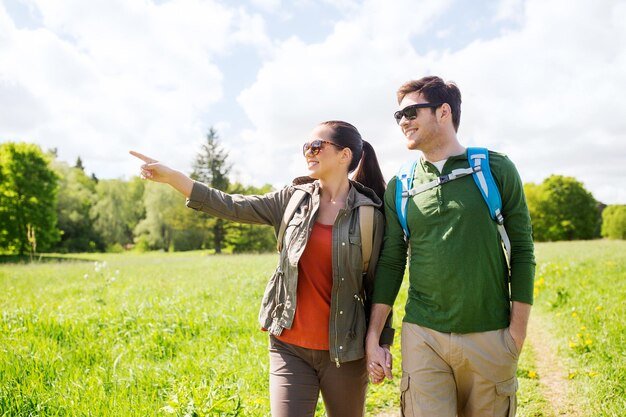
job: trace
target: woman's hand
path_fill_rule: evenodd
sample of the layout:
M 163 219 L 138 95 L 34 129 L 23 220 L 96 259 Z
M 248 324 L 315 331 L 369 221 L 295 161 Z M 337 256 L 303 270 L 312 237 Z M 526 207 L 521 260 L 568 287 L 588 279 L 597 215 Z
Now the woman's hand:
M 130 154 L 145 162 L 141 167 L 141 178 L 157 182 L 169 184 L 178 191 L 188 198 L 190 197 L 193 186 L 193 180 L 186 175 L 165 165 L 154 159 L 135 151 L 129 151 Z
M 169 183 L 174 172 L 172 169 L 154 159 L 135 151 L 129 151 L 130 154 L 145 162 L 141 167 L 141 178 L 151 180 L 156 182 Z

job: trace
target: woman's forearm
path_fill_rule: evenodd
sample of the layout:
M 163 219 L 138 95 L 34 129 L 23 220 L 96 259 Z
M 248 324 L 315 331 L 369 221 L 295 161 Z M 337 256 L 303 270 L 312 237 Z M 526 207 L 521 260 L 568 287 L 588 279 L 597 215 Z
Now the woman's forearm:
M 176 170 L 172 170 L 171 175 L 167 179 L 167 183 L 182 194 L 187 198 L 190 197 L 194 182 L 190 177 L 181 172 Z

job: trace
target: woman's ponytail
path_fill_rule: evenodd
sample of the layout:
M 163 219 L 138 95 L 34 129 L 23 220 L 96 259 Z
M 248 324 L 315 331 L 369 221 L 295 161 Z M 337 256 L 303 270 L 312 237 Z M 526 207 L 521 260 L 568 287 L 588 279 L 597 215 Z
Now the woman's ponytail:
M 363 140 L 363 152 L 358 166 L 353 175 L 353 180 L 354 180 L 372 189 L 381 200 L 382 202 L 386 186 L 383 175 L 378 162 L 374 149 L 369 142 Z
M 344 147 L 350 148 L 353 156 L 348 168 L 348 173 L 354 172 L 352 179 L 372 189 L 382 201 L 386 186 L 374 149 L 367 141 L 363 140 L 358 130 L 352 125 L 343 121 L 327 121 L 320 124 L 332 128 L 332 139 L 334 143 Z

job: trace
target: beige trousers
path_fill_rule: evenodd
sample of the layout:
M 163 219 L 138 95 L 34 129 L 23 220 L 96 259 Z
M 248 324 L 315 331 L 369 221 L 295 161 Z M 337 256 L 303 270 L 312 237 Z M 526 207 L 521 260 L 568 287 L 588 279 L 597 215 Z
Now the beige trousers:
M 519 353 L 508 328 L 492 331 L 466 334 L 442 333 L 414 324 L 404 322 L 402 330 L 402 368 L 401 395 L 402 417 L 515 417 L 517 383 L 516 372 Z

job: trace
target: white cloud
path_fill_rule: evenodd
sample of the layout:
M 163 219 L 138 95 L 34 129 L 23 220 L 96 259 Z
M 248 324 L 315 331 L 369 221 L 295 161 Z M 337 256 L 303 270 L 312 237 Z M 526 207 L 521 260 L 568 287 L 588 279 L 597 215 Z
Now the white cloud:
M 454 54 L 448 54 L 433 63 L 433 68 L 458 82 L 464 94 L 464 109 L 461 136 L 473 144 L 481 143 L 508 153 L 516 163 L 524 181 L 540 182 L 550 174 L 573 175 L 595 193 L 595 197 L 601 201 L 626 202 L 625 180 L 626 172 L 619 168 L 626 154 L 626 121 L 623 117 L 625 107 L 616 92 L 626 89 L 626 51 L 623 47 L 626 31 L 620 23 L 625 17 L 624 8 L 608 1 L 599 3 L 556 1 L 545 2 L 529 1 L 522 29 L 518 32 L 505 34 L 491 41 L 477 42 Z M 606 187 L 607 180 L 613 184 L 611 188 Z
M 497 9 L 493 20 L 499 21 L 504 20 L 510 20 L 517 21 L 521 23 L 521 19 L 523 14 L 524 2 L 523 0 L 500 0 L 497 5 Z
M 17 29 L 0 5 L 0 37 L 0 90 L 9 94 L 0 96 L 0 107 L 11 110 L 1 117 L 0 140 L 17 140 L 34 141 L 46 148 L 58 147 L 61 158 L 72 161 L 79 154 L 91 170 L 104 177 L 119 176 L 136 171 L 136 165 L 125 152 L 131 147 L 141 149 L 147 153 L 167 155 L 174 164 L 187 166 L 207 129 L 202 118 L 209 107 L 221 100 L 223 74 L 214 62 L 216 56 L 239 44 L 268 48 L 263 23 L 258 17 L 241 10 L 231 10 L 215 2 L 192 0 L 175 0 L 159 5 L 139 0 L 99 2 L 44 0 L 33 2 L 43 17 L 43 27 L 36 30 Z
M 265 11 L 270 12 L 274 12 L 279 10 L 281 6 L 281 0 L 251 0 L 251 4 Z
M 232 98 L 224 96 L 226 78 L 234 85 L 237 74 L 225 73 L 218 63 L 221 56 L 245 56 L 249 50 L 262 60 L 253 84 L 239 87 L 238 101 L 249 120 L 242 126 L 239 114 L 212 120 L 230 153 L 238 180 L 257 185 L 269 182 L 280 185 L 305 172 L 300 145 L 319 121 L 342 118 L 354 124 L 375 147 L 388 179 L 403 161 L 414 155 L 405 150 L 404 140 L 391 116 L 396 107 L 395 91 L 403 81 L 434 73 L 458 82 L 464 99 L 460 138 L 466 145 L 482 145 L 507 153 L 517 165 L 524 181 L 540 181 L 552 173 L 576 176 L 600 201 L 626 203 L 626 171 L 621 167 L 626 153 L 626 107 L 619 93 L 626 88 L 626 4 L 617 1 L 507 0 L 488 6 L 475 23 L 463 21 L 464 7 L 479 7 L 450 1 L 436 2 L 395 1 L 392 8 L 386 0 L 346 0 L 331 2 L 338 13 L 324 20 L 335 22 L 329 35 L 321 42 L 307 44 L 297 33 L 282 42 L 268 38 L 268 28 L 279 19 L 316 5 L 308 0 L 293 4 L 276 0 L 255 0 L 252 6 L 272 12 L 266 17 L 250 12 L 250 6 L 229 7 L 219 1 L 173 0 L 158 5 L 146 0 L 118 0 L 95 2 L 75 0 L 23 0 L 44 23 L 37 29 L 18 28 L 0 2 L 0 140 L 24 140 L 59 149 L 61 159 L 71 162 L 80 154 L 88 169 L 105 178 L 134 174 L 138 165 L 125 154 L 129 146 L 167 160 L 171 165 L 187 169 L 206 132 L 208 113 Z M 480 27 L 495 23 L 499 34 L 480 33 Z M 458 31 L 459 21 L 467 25 L 475 41 Z M 246 53 L 233 53 L 244 45 Z
M 384 1 L 366 1 L 358 14 L 337 23 L 332 34 L 323 43 L 307 45 L 294 38 L 280 45 L 273 59 L 264 64 L 255 83 L 241 94 L 240 102 L 256 128 L 244 134 L 261 140 L 257 146 L 252 140 L 246 142 L 249 152 L 237 155 L 247 162 L 250 179 L 269 178 L 285 181 L 285 164 L 267 163 L 274 159 L 290 161 L 289 176 L 304 172 L 302 162 L 293 158 L 310 129 L 319 121 L 332 118 L 344 119 L 355 124 L 375 145 L 388 179 L 402 162 L 412 155 L 404 150 L 403 139 L 390 117 L 396 105 L 394 98 L 396 88 L 405 80 L 429 74 L 438 74 L 459 84 L 464 97 L 460 139 L 467 145 L 482 145 L 508 153 L 517 165 L 524 181 L 539 182 L 551 174 L 572 175 L 585 184 L 600 201 L 626 203 L 626 172 L 621 168 L 626 152 L 626 121 L 623 117 L 625 106 L 618 92 L 626 89 L 626 36 L 624 4 L 607 0 L 599 2 L 530 0 L 523 5 L 514 1 L 504 1 L 496 17 L 512 19 L 517 11 L 526 13 L 518 18 L 520 29 L 506 31 L 493 39 L 476 41 L 457 51 L 435 50 L 420 56 L 410 45 L 412 38 L 429 29 L 428 23 L 445 10 L 446 4 L 421 9 L 419 14 L 406 13 L 409 4 L 390 8 Z
M 336 24 L 332 33 L 321 43 L 307 45 L 295 37 L 280 44 L 271 59 L 264 63 L 254 84 L 240 94 L 239 101 L 256 129 L 243 133 L 244 148 L 237 155 L 245 164 L 248 172 L 241 172 L 243 178 L 250 181 L 268 179 L 277 184 L 289 182 L 290 178 L 306 172 L 300 152 L 302 144 L 316 124 L 325 120 L 340 119 L 355 123 L 365 138 L 378 149 L 379 155 L 388 167 L 396 167 L 393 151 L 400 152 L 404 144 L 397 137 L 395 125 L 389 123 L 394 106 L 394 90 L 406 76 L 406 71 L 415 57 L 409 43 L 411 36 L 429 30 L 431 20 L 445 9 L 446 2 L 424 3 L 418 15 L 403 13 L 412 5 L 410 1 L 398 2 L 391 9 L 385 1 L 366 1 L 358 13 Z M 271 163 L 274 158 L 290 163 Z M 394 141 L 395 147 L 388 147 L 390 140 Z M 420 72 L 417 66 L 411 75 Z

